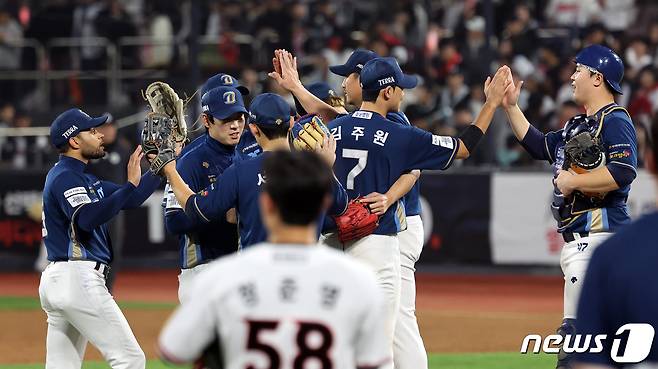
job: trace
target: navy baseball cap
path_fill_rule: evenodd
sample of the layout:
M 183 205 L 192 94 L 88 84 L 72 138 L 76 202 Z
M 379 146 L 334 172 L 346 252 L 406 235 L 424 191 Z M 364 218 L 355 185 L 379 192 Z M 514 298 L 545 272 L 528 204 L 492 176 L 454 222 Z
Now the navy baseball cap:
M 316 82 L 307 86 L 307 90 L 312 94 L 317 97 L 321 100 L 325 100 L 331 96 L 337 96 L 333 90 L 327 82 Z
M 81 110 L 76 108 L 72 108 L 58 115 L 52 123 L 50 127 L 50 139 L 52 144 L 56 147 L 61 147 L 67 143 L 69 138 L 74 137 L 81 132 L 91 130 L 89 129 L 103 125 L 107 120 L 109 116 L 91 117 L 86 113 Z
M 362 49 L 356 49 L 350 56 L 345 64 L 341 65 L 335 65 L 329 67 L 330 71 L 338 75 L 346 77 L 353 73 L 360 73 L 363 68 L 367 62 L 380 56 L 374 52 L 370 50 Z
M 283 124 L 288 125 L 291 117 L 289 104 L 279 95 L 271 93 L 264 93 L 255 97 L 250 106 L 250 123 L 253 123 L 259 126 L 270 127 L 277 127 Z
M 375 91 L 380 90 L 388 86 L 398 86 L 404 89 L 410 89 L 416 87 L 418 80 L 416 76 L 408 75 L 403 73 L 396 59 L 392 57 L 383 57 L 381 58 L 376 58 L 366 63 L 360 75 L 360 82 L 363 90 Z
M 218 119 L 225 119 L 236 113 L 248 113 L 244 105 L 242 94 L 236 88 L 223 86 L 214 88 L 203 94 L 201 102 L 202 106 L 202 111 L 209 114 Z
M 205 93 L 214 88 L 222 86 L 226 86 L 236 88 L 244 97 L 250 93 L 249 89 L 243 86 L 239 85 L 238 80 L 232 76 L 228 74 L 223 73 L 219 73 L 209 78 L 204 84 L 201 88 L 201 92 L 202 98 Z

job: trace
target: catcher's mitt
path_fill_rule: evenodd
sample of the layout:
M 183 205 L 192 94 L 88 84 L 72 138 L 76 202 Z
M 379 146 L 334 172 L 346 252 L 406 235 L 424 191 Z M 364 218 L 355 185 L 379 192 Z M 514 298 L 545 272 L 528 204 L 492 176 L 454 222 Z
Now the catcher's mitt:
M 144 99 L 148 102 L 153 112 L 165 115 L 172 119 L 172 137 L 176 143 L 183 143 L 187 138 L 187 127 L 184 115 L 184 109 L 185 103 L 167 83 L 158 81 L 150 84 L 143 95 Z
M 606 156 L 603 148 L 598 138 L 593 137 L 589 132 L 585 131 L 577 134 L 567 141 L 564 147 L 565 159 L 563 169 L 572 171 L 578 174 L 582 174 L 605 165 L 606 163 Z M 592 197 L 603 197 L 606 193 L 584 193 L 585 196 Z
M 164 166 L 169 162 L 175 159 L 175 147 L 176 143 L 174 137 L 174 121 L 169 117 L 160 113 L 148 113 L 141 136 L 142 146 L 144 154 L 153 154 L 157 156 L 151 162 L 150 170 L 155 174 L 159 174 Z
M 291 148 L 298 150 L 315 150 L 318 145 L 322 145 L 325 137 L 327 137 L 330 133 L 319 116 L 312 114 L 298 118 L 289 132 L 288 138 Z
M 371 212 L 367 204 L 360 202 L 360 197 L 349 201 L 346 211 L 342 215 L 334 217 L 338 230 L 339 239 L 343 243 L 361 238 L 369 235 L 373 233 L 379 224 L 379 216 Z

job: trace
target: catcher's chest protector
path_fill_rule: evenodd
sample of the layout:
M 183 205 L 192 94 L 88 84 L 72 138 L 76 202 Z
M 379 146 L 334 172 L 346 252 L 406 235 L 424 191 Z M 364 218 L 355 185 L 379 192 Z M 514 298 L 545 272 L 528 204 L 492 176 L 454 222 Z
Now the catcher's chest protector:
M 556 174 L 559 169 L 567 170 L 573 167 L 565 155 L 565 144 L 575 137 L 584 133 L 589 134 L 598 145 L 603 154 L 603 159 L 596 167 L 606 165 L 607 152 L 608 148 L 603 145 L 603 139 L 601 135 L 606 116 L 615 111 L 621 110 L 628 114 L 625 108 L 615 104 L 610 106 L 595 116 L 589 117 L 585 114 L 580 114 L 570 119 L 565 126 L 562 134 L 563 140 L 563 144 L 558 146 L 555 157 L 554 170 Z M 571 197 L 569 203 L 565 202 L 565 198 L 554 194 L 553 207 L 553 213 L 554 217 L 558 222 L 558 227 L 561 228 L 571 223 L 578 216 L 592 210 L 603 206 L 604 198 L 576 195 Z

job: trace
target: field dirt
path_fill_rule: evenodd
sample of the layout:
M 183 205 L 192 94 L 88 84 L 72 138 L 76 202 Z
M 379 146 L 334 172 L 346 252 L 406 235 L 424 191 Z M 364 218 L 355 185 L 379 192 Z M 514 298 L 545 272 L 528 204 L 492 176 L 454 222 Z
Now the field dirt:
M 521 275 L 465 275 L 417 274 L 417 314 L 422 335 L 428 352 L 436 353 L 453 352 L 514 352 L 519 350 L 523 337 L 531 332 L 546 335 L 554 332 L 561 322 L 562 300 L 562 279 L 557 277 L 545 277 Z M 0 364 L 45 362 L 46 315 L 41 309 L 21 310 L 0 310 Z M 116 301 L 163 302 L 177 302 L 177 270 L 150 272 L 120 272 L 115 289 Z M 156 358 L 155 344 L 158 332 L 172 310 L 166 309 L 125 308 L 124 312 L 136 336 L 148 358 Z M 39 275 L 31 273 L 19 274 L 0 274 L 0 296 L 26 296 L 38 297 Z M 85 360 L 102 360 L 101 355 L 89 344 Z

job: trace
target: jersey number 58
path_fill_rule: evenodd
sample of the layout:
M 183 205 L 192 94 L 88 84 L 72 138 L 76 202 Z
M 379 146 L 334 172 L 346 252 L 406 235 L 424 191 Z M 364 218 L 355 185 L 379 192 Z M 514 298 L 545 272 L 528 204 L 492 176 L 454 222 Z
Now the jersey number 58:
M 325 326 L 319 323 L 307 322 L 298 322 L 298 330 L 295 338 L 298 353 L 293 362 L 292 368 L 297 369 L 303 369 L 306 361 L 310 359 L 314 359 L 321 364 L 321 369 L 329 369 L 333 367 L 330 359 L 328 353 L 333 343 L 333 337 L 331 331 Z M 280 322 L 276 321 L 258 321 L 248 320 L 248 334 L 247 349 L 260 352 L 268 358 L 269 364 L 268 366 L 261 368 L 251 364 L 246 367 L 246 369 L 277 369 L 281 368 L 281 356 L 276 348 L 268 343 L 262 341 L 259 337 L 260 333 L 270 331 L 276 330 Z M 313 345 L 309 345 L 308 339 L 311 333 L 320 337 L 319 343 Z

